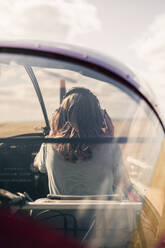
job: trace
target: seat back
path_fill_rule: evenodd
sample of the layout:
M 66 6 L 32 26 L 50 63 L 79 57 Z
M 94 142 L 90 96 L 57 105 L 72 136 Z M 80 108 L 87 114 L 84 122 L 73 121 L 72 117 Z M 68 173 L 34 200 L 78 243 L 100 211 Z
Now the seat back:
M 73 237 L 89 244 L 93 246 L 100 247 L 123 247 L 128 245 L 132 236 L 132 234 L 136 227 L 136 222 L 142 206 L 141 202 L 118 201 L 96 200 L 57 200 L 41 199 L 31 204 L 32 213 L 33 217 L 37 219 L 45 224 L 65 233 L 65 234 Z

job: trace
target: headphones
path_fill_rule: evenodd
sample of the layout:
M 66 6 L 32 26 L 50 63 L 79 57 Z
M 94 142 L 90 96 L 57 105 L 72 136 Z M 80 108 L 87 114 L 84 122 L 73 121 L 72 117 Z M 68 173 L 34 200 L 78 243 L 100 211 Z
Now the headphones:
M 75 87 L 71 89 L 64 95 L 63 99 L 64 99 L 68 96 L 72 94 L 77 93 L 84 95 L 90 95 L 96 98 L 97 102 L 99 102 L 96 96 L 88 89 L 81 87 Z
M 75 87 L 71 89 L 64 95 L 63 99 L 64 99 L 70 95 L 76 93 L 83 95 L 88 95 L 94 98 L 98 105 L 100 110 L 103 121 L 104 123 L 104 120 L 105 110 L 101 109 L 100 104 L 98 99 L 89 89 L 81 87 Z
M 114 131 L 114 127 L 112 122 L 110 118 L 105 109 L 101 109 L 99 101 L 97 97 L 88 89 L 81 87 L 76 87 L 71 89 L 64 95 L 63 99 L 64 99 L 68 96 L 75 93 L 79 93 L 79 94 L 92 96 L 96 101 L 100 109 L 101 114 L 103 123 L 103 126 L 109 130 L 110 131 L 108 131 L 111 136 L 113 136 Z

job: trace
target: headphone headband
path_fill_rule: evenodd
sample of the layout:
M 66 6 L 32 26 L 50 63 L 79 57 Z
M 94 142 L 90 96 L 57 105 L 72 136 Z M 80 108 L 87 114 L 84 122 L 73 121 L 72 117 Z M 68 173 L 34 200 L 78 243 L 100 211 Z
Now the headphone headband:
M 87 94 L 90 95 L 97 97 L 90 91 L 91 90 L 84 88 L 80 87 L 76 87 L 71 89 L 64 95 L 63 99 L 64 99 L 68 96 L 75 93 L 83 94 L 84 96 L 84 94 L 87 95 Z

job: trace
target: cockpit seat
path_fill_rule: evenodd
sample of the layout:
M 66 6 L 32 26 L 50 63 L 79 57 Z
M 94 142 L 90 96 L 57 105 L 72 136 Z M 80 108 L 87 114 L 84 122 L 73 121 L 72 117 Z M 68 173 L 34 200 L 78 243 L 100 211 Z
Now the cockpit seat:
M 126 247 L 129 243 L 133 233 L 136 227 L 137 219 L 139 215 L 142 206 L 142 202 L 135 202 L 114 200 L 107 200 L 103 195 L 99 200 L 98 196 L 85 197 L 79 196 L 57 196 L 57 199 L 53 199 L 44 198 L 36 200 L 31 206 L 33 210 L 32 213 L 33 217 L 62 232 L 66 234 L 82 241 L 88 243 L 92 246 L 103 247 Z M 113 196 L 109 196 L 110 199 Z

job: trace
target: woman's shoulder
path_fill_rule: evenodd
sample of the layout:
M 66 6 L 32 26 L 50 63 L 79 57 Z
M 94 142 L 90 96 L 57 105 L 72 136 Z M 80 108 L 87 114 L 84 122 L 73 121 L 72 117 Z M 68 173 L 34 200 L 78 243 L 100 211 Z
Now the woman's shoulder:
M 121 149 L 120 148 L 120 147 L 118 143 L 114 142 L 112 143 L 106 143 L 95 145 L 97 146 L 93 149 L 96 150 L 98 152 L 116 152 Z

